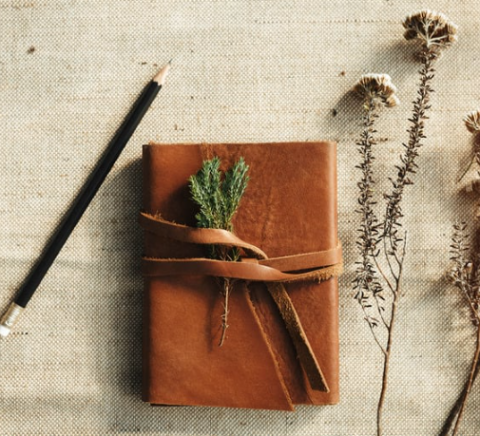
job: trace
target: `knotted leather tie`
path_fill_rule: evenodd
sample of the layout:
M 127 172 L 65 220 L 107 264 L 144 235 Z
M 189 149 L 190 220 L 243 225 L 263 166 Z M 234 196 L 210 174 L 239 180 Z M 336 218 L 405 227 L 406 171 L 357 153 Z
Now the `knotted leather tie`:
M 343 267 L 341 245 L 329 250 L 273 258 L 269 258 L 261 249 L 242 240 L 232 233 L 221 229 L 194 228 L 178 224 L 141 212 L 139 218 L 139 222 L 143 229 L 158 236 L 192 244 L 233 246 L 242 249 L 245 255 L 240 262 L 223 261 L 205 258 L 184 258 L 176 259 L 143 257 L 142 262 L 142 272 L 144 276 L 199 275 L 239 279 L 264 282 L 279 311 L 294 345 L 300 362 L 312 389 L 325 392 L 329 391 L 325 378 L 314 354 L 297 313 L 283 283 L 310 279 L 325 280 L 341 274 Z

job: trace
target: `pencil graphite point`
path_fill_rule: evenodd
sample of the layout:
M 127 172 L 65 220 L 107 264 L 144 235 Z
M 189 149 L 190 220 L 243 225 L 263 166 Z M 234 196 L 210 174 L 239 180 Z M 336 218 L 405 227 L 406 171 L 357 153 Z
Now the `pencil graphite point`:
M 166 78 L 170 69 L 171 63 L 172 60 L 170 60 L 157 74 L 153 79 L 153 81 L 158 83 L 161 86 L 163 86 Z

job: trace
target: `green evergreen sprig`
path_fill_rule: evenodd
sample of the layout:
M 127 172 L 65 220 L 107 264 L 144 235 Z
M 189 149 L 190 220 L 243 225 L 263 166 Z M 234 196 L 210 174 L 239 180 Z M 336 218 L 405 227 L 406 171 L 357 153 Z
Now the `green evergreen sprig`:
M 249 181 L 248 171 L 249 167 L 242 156 L 227 172 L 223 173 L 220 169 L 221 162 L 219 156 L 212 159 L 204 161 L 200 170 L 189 178 L 189 186 L 192 199 L 199 207 L 199 211 L 195 216 L 197 223 L 197 227 L 204 228 L 222 229 L 233 232 L 233 218 L 236 213 Z M 229 300 L 230 293 L 233 287 L 234 279 L 223 278 L 222 293 L 224 297 L 224 312 L 222 316 L 222 333 L 219 346 L 223 345 L 228 326 Z M 238 261 L 241 255 L 237 247 L 209 246 L 208 254 L 210 258 L 221 260 Z
M 193 201 L 201 208 L 195 216 L 198 227 L 223 229 L 231 231 L 233 230 L 232 220 L 239 206 L 240 201 L 245 191 L 248 184 L 249 178 L 247 174 L 249 168 L 242 157 L 235 163 L 233 167 L 226 172 L 223 179 L 220 167 L 221 163 L 219 157 L 215 157 L 211 160 L 204 161 L 202 167 L 198 173 L 189 178 L 190 189 Z

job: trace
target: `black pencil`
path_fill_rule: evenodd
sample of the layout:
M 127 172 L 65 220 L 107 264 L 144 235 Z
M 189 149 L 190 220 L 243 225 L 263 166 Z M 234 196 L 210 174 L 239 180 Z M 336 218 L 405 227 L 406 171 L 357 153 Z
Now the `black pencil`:
M 22 285 L 16 297 L 0 320 L 0 336 L 6 337 L 10 332 L 19 315 L 26 306 L 83 214 L 131 137 L 163 85 L 170 66 L 170 62 L 162 68 L 147 86 L 139 97 L 113 138 L 91 174 L 63 219 L 61 225 L 51 238 L 28 276 Z

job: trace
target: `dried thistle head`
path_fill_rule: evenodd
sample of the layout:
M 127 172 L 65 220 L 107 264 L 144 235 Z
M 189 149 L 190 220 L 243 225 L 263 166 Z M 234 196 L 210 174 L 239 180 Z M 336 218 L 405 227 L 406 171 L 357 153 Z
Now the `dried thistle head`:
M 362 75 L 358 82 L 354 86 L 353 91 L 363 99 L 367 109 L 372 101 L 373 104 L 383 104 L 387 107 L 393 107 L 399 104 L 399 98 L 394 94 L 398 91 L 393 84 L 389 75 L 385 74 L 365 74 L 367 75 Z
M 477 134 L 476 133 L 480 132 L 480 110 L 475 110 L 477 111 L 472 111 L 467 114 L 464 118 L 463 120 L 469 132 L 473 133 Z
M 439 53 L 444 48 L 448 47 L 457 41 L 457 36 L 458 26 L 448 19 L 444 14 L 429 10 L 426 10 L 410 15 L 405 18 L 402 23 L 405 29 L 404 36 L 407 40 L 419 39 L 423 47 L 430 53 Z

